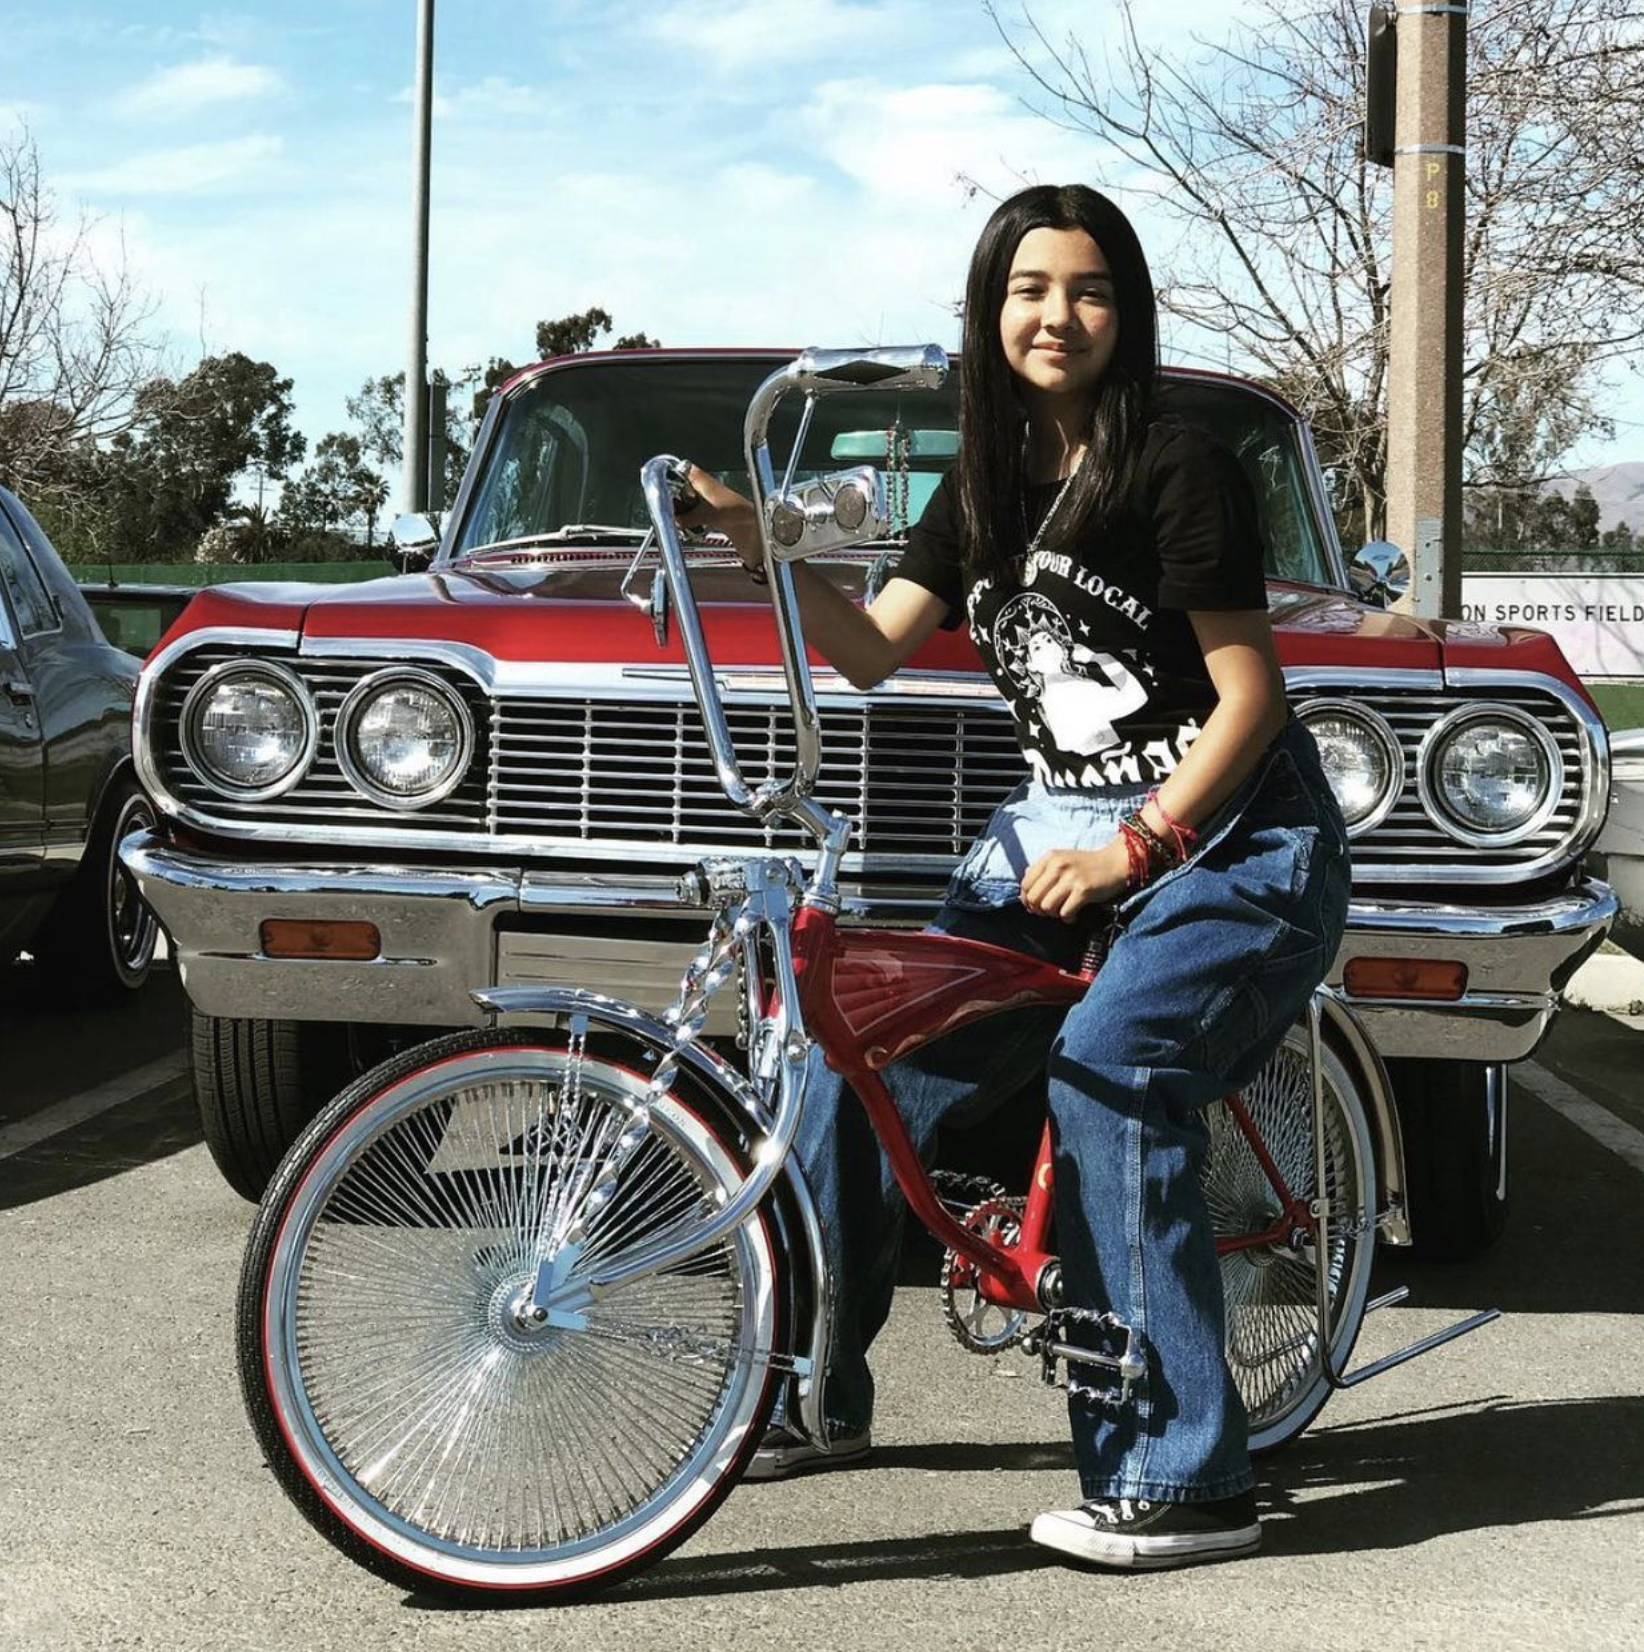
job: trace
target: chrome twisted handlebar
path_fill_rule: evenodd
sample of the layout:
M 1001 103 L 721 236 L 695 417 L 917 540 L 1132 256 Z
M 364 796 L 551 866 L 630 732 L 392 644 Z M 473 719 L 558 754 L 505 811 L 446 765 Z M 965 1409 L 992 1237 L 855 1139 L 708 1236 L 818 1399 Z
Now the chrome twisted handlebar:
M 706 641 L 675 516 L 671 482 L 684 462 L 670 455 L 655 456 L 641 468 L 641 484 L 680 627 L 687 663 L 720 785 L 734 806 L 761 819 L 779 815 L 807 828 L 823 850 L 824 864 L 818 883 L 827 889 L 849 833 L 849 823 L 810 801 L 822 760 L 819 721 L 790 558 L 772 546 L 771 501 L 787 493 L 815 400 L 839 392 L 938 389 L 949 370 L 945 351 L 934 345 L 863 350 L 809 349 L 765 380 L 753 396 L 744 426 L 744 443 L 764 564 L 771 591 L 795 733 L 795 769 L 784 781 L 768 780 L 755 791 L 741 771 Z M 768 437 L 771 421 L 782 399 L 797 389 L 808 399 L 783 482 L 779 485 L 771 462 Z

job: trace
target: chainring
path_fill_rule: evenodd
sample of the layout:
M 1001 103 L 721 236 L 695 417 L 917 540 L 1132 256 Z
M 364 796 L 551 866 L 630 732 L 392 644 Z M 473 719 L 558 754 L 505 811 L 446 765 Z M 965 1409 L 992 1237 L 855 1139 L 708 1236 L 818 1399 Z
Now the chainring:
M 941 1288 L 944 1317 L 955 1339 L 969 1352 L 992 1356 L 1020 1343 L 1027 1331 L 1030 1316 L 1026 1311 L 1007 1308 L 986 1300 L 979 1291 L 976 1270 L 970 1262 L 953 1250 L 945 1251 L 941 1271 Z M 969 1230 L 1010 1247 L 1020 1238 L 1023 1202 L 993 1195 L 984 1199 L 962 1215 L 961 1222 Z

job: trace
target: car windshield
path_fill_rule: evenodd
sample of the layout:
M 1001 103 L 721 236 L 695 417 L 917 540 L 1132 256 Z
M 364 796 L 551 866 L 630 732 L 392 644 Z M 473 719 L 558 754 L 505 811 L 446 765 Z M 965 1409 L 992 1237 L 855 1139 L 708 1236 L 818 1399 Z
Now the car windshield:
M 648 524 L 638 478 L 641 464 L 660 452 L 686 457 L 746 494 L 750 489 L 742 446 L 743 418 L 756 387 L 777 364 L 772 358 L 635 356 L 590 358 L 541 375 L 510 396 L 456 537 L 454 556 L 490 547 L 610 543 Z M 1278 578 L 1327 585 L 1339 583 L 1309 491 L 1299 429 L 1278 405 L 1227 382 L 1169 377 L 1160 406 L 1207 431 L 1238 456 L 1255 490 L 1266 534 L 1269 573 Z M 868 463 L 883 470 L 895 524 L 916 521 L 956 451 L 957 382 L 938 392 L 837 394 L 817 401 L 795 480 Z M 785 397 L 771 426 L 772 463 L 787 464 L 804 399 Z

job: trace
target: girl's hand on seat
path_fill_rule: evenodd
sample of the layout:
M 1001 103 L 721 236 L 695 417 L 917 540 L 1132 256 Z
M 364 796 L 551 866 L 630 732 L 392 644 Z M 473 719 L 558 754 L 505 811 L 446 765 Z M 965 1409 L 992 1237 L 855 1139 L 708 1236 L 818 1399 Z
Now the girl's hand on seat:
M 1033 863 L 1024 875 L 1021 884 L 1023 904 L 1030 911 L 1072 922 L 1083 906 L 1111 902 L 1126 893 L 1129 885 L 1129 858 L 1122 840 L 1117 839 L 1098 850 L 1050 850 Z

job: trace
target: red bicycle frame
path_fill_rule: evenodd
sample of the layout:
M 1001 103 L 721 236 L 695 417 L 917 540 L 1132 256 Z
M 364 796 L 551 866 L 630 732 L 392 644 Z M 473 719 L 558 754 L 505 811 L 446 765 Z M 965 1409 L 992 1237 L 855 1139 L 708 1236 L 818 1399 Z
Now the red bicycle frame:
M 793 924 L 794 961 L 805 1025 L 817 1035 L 826 1059 L 856 1090 L 911 1210 L 939 1242 L 972 1264 L 984 1300 L 1030 1312 L 1046 1308 L 1039 1283 L 1056 1256 L 1046 1248 L 1053 1207 L 1054 1176 L 1049 1122 L 1041 1135 L 1019 1233 L 1008 1247 L 965 1227 L 943 1206 L 881 1074 L 890 1063 L 946 1032 L 992 1013 L 1032 1005 L 1069 1005 L 1084 995 L 1095 972 L 1071 971 L 986 943 L 931 932 L 840 927 L 832 913 L 804 906 Z M 1229 1094 L 1225 1103 L 1272 1186 L 1280 1211 L 1266 1228 L 1217 1240 L 1218 1254 L 1279 1244 L 1318 1226 L 1308 1201 L 1291 1193 L 1237 1094 Z

